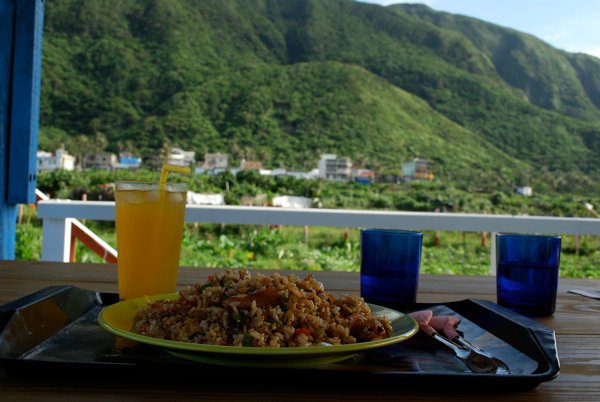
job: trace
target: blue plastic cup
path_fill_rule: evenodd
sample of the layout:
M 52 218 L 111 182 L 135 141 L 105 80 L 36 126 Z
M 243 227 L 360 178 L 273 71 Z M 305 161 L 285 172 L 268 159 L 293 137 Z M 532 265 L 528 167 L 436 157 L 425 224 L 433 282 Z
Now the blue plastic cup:
M 366 302 L 398 309 L 416 302 L 421 254 L 423 233 L 414 231 L 375 229 L 363 229 L 361 233 L 361 295 Z
M 498 234 L 496 238 L 497 258 L 497 303 L 523 315 L 532 316 L 548 316 L 553 314 L 555 310 L 558 284 L 561 246 L 561 237 L 555 236 L 527 235 L 519 234 Z

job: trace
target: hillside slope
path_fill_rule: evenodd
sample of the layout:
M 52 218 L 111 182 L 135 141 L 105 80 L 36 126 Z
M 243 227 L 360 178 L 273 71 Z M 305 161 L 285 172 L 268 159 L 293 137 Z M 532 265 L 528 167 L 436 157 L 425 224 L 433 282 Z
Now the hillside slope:
M 117 3 L 105 0 L 55 0 L 47 2 L 43 58 L 41 147 L 51 148 L 61 143 L 86 144 L 81 138 L 106 137 L 109 151 L 129 150 L 151 156 L 173 143 L 202 155 L 206 152 L 227 152 L 234 162 L 243 158 L 260 158 L 266 167 L 313 168 L 321 151 L 353 157 L 359 166 L 398 172 L 402 161 L 419 155 L 432 160 L 438 176 L 465 183 L 494 181 L 507 185 L 552 172 L 574 176 L 597 174 L 600 170 L 600 94 L 600 60 L 559 51 L 534 38 L 481 21 L 439 13 L 427 8 L 403 6 L 382 7 L 345 0 L 204 0 L 124 0 Z
M 558 112 L 565 115 L 588 120 L 600 120 L 600 109 L 598 79 L 600 60 L 594 57 L 582 54 L 571 54 L 554 48 L 536 37 L 527 34 L 469 17 L 436 11 L 424 5 L 408 4 L 392 6 L 401 15 L 412 16 L 441 28 L 460 33 L 493 63 L 496 73 L 509 85 L 522 91 L 531 103 L 545 109 Z

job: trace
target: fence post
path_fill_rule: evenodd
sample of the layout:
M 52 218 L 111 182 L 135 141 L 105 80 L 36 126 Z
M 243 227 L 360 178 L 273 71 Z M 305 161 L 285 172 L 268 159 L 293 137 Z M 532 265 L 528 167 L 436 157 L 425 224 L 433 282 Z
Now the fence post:
M 497 232 L 491 232 L 490 235 L 490 275 L 495 276 L 497 271 L 496 258 L 496 236 Z
M 50 261 L 69 262 L 70 260 L 71 244 L 71 230 L 73 218 L 43 218 L 42 252 L 41 259 L 43 261 Z

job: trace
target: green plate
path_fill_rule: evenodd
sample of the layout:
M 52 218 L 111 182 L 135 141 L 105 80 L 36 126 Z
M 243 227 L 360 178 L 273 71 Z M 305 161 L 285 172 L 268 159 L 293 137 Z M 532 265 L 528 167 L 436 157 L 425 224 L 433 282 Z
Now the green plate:
M 351 344 L 323 346 L 274 348 L 259 348 L 236 346 L 227 346 L 191 343 L 160 339 L 138 334 L 132 331 L 134 318 L 138 311 L 149 303 L 160 299 L 175 300 L 179 297 L 177 293 L 126 300 L 106 307 L 98 315 L 98 321 L 101 326 L 113 334 L 135 341 L 164 348 L 170 353 L 178 357 L 205 363 L 223 365 L 246 367 L 293 367 L 298 368 L 329 364 L 350 358 L 357 353 L 389 345 L 403 341 L 414 335 L 418 330 L 418 324 L 410 317 L 400 312 L 381 306 L 369 304 L 374 316 L 386 315 L 390 320 L 395 333 L 392 337 L 373 341 Z

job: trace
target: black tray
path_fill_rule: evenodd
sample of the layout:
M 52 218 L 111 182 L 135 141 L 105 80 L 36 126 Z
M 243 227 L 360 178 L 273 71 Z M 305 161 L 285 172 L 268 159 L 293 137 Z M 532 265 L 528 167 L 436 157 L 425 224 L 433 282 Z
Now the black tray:
M 369 383 L 397 387 L 429 387 L 433 382 L 439 386 L 446 384 L 452 389 L 462 386 L 487 391 L 530 389 L 557 376 L 559 367 L 554 330 L 488 301 L 464 300 L 440 304 L 415 304 L 406 312 L 427 308 L 441 314 L 459 315 L 462 321 L 459 328 L 469 340 L 507 362 L 511 369 L 511 375 L 472 374 L 450 350 L 423 334 L 419 334 L 402 343 L 359 354 L 343 362 L 323 367 L 300 369 L 235 368 L 198 363 L 176 358 L 159 348 L 138 344 L 113 335 L 100 327 L 97 322 L 97 315 L 102 308 L 118 301 L 117 294 L 100 293 L 69 286 L 50 287 L 0 307 L 0 365 L 13 374 L 31 374 L 40 369 L 46 375 L 88 375 L 99 372 L 105 376 L 136 375 L 141 374 L 144 378 L 169 376 L 202 378 L 203 382 L 216 383 L 226 378 L 228 383 L 234 377 L 236 385 L 267 378 L 271 382 L 284 381 L 300 373 L 304 382 L 327 385 L 336 384 L 348 385 Z

